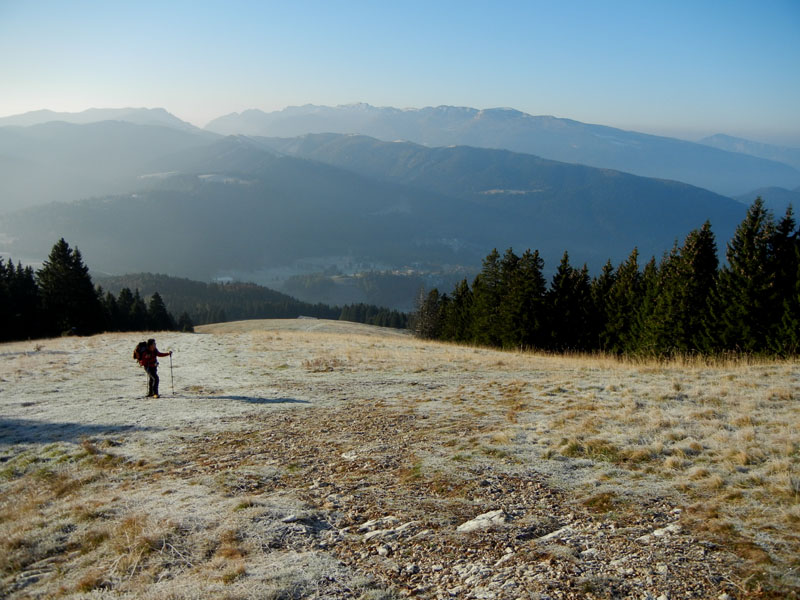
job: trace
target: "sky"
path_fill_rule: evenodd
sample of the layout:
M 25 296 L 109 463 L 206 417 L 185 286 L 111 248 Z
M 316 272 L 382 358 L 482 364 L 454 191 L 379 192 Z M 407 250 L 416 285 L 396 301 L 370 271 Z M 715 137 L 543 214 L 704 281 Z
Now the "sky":
M 359 102 L 404 108 L 451 105 L 481 108 L 510 107 L 535 115 L 548 115 L 689 139 L 720 132 L 783 145 L 800 146 L 800 0 L 662 0 L 396 1 L 166 1 L 0 0 L 0 117 L 41 109 L 75 112 L 92 107 L 162 107 L 199 127 L 218 116 L 253 108 L 270 111 L 303 104 L 335 105 Z

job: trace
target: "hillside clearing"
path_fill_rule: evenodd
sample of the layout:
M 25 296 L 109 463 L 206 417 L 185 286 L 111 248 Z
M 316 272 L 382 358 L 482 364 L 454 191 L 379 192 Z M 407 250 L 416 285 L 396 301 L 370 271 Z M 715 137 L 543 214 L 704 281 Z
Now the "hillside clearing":
M 141 334 L 113 334 L 0 345 L 0 596 L 86 597 L 106 591 L 118 597 L 339 598 L 390 598 L 404 593 L 423 597 L 503 598 L 720 597 L 762 592 L 762 596 L 797 597 L 800 548 L 799 366 L 795 361 L 718 365 L 630 363 L 587 357 L 564 358 L 421 342 L 401 332 L 348 323 L 304 320 L 229 323 L 199 328 L 204 334 L 157 334 L 160 350 L 173 349 L 174 398 L 168 359 L 161 359 L 161 399 L 143 399 L 146 380 L 129 355 Z M 458 526 L 490 511 L 503 511 L 471 532 L 457 531 Z

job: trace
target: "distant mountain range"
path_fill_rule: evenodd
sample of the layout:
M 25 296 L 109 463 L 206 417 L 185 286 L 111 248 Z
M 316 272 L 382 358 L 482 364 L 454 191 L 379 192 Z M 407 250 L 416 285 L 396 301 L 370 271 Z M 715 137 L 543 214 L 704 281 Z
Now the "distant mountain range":
M 707 145 L 546 116 L 534 116 L 512 109 L 479 109 L 445 106 L 403 110 L 359 104 L 334 107 L 312 106 L 293 107 L 270 113 L 250 110 L 221 117 L 209 123 L 205 128 L 216 133 L 274 137 L 294 137 L 310 133 L 345 133 L 366 135 L 387 141 L 406 140 L 433 147 L 460 145 L 511 150 L 559 161 L 613 169 L 644 176 L 681 181 L 727 195 L 738 195 L 757 188 L 769 186 L 792 188 L 800 185 L 800 171 L 787 164 Z
M 774 182 L 797 171 L 790 166 L 741 153 L 758 148 L 740 144 L 738 152 L 512 111 L 482 111 L 447 107 L 406 111 L 360 107 L 301 107 L 267 115 L 271 132 L 283 133 L 307 127 L 374 128 L 390 140 L 416 133 L 426 142 L 388 141 L 365 135 L 330 133 L 295 136 L 229 135 L 198 129 L 159 109 L 94 110 L 75 114 L 39 112 L 0 120 L 0 253 L 19 259 L 41 260 L 60 236 L 79 247 L 95 271 L 110 273 L 154 271 L 205 280 L 229 276 L 272 286 L 300 273 L 401 269 L 405 272 L 452 275 L 471 271 L 492 248 L 540 249 L 550 271 L 567 249 L 574 265 L 588 264 L 596 272 L 605 261 L 621 262 L 636 245 L 643 257 L 658 256 L 710 219 L 721 251 L 758 193 L 778 212 L 800 195 L 799 183 L 784 188 Z M 676 168 L 692 156 L 699 161 L 694 170 L 721 177 L 724 171 L 732 181 L 770 180 L 734 200 L 686 183 L 550 159 L 507 149 L 458 144 L 433 146 L 432 139 L 469 139 L 490 146 L 510 142 L 562 148 L 572 145 L 576 156 L 591 149 L 599 157 L 645 163 L 664 152 L 677 151 L 661 162 L 664 169 Z M 263 123 L 265 113 L 251 111 L 217 121 L 213 128 Z M 411 298 L 403 298 L 395 305 L 407 307 Z M 396 282 L 386 289 L 404 289 Z M 757 177 L 744 176 L 761 168 Z
M 771 145 L 730 136 L 722 134 L 718 134 L 702 139 L 699 143 L 703 144 L 727 151 L 745 154 L 783 163 L 791 166 L 796 169 L 800 169 L 800 148 L 794 148 Z
M 746 208 L 734 200 L 682 183 L 645 178 L 614 171 L 556 162 L 507 151 L 465 147 L 430 148 L 410 143 L 389 143 L 362 136 L 328 135 L 282 140 L 236 136 L 199 141 L 187 148 L 185 134 L 160 128 L 110 122 L 88 125 L 51 124 L 43 127 L 65 132 L 71 141 L 84 128 L 88 139 L 118 140 L 119 148 L 100 145 L 111 157 L 126 151 L 148 176 L 128 179 L 139 183 L 138 191 L 69 203 L 57 203 L 9 213 L 0 218 L 1 249 L 18 257 L 43 256 L 60 236 L 80 248 L 93 268 L 110 273 L 155 271 L 203 279 L 231 275 L 268 283 L 258 272 L 294 267 L 299 263 L 333 265 L 346 269 L 409 266 L 440 269 L 443 265 L 477 265 L 491 248 L 539 248 L 552 268 L 566 249 L 576 264 L 587 262 L 596 270 L 606 259 L 621 260 L 637 245 L 645 256 L 664 253 L 675 241 L 710 218 L 720 240 L 727 240 Z M 157 148 L 161 156 L 146 163 L 145 154 Z M 95 146 L 84 169 L 96 167 Z M 149 132 L 155 136 L 150 143 L 131 144 L 131 139 L 147 140 Z M 121 127 L 129 127 L 134 138 L 118 135 Z
M 0 127 L 13 126 L 25 127 L 58 121 L 75 124 L 81 124 L 96 123 L 104 121 L 121 121 L 143 125 L 162 126 L 191 131 L 200 131 L 195 126 L 178 118 L 162 108 L 123 108 L 119 109 L 101 108 L 92 108 L 78 113 L 62 112 L 56 112 L 49 110 L 39 110 L 17 115 L 0 118 Z

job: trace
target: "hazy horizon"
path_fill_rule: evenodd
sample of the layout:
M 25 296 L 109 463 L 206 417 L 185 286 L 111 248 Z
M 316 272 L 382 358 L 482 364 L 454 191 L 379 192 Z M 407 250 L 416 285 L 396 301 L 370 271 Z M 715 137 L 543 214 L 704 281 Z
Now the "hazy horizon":
M 510 107 L 534 115 L 546 115 L 691 140 L 718 133 L 781 145 L 800 146 L 800 80 L 794 75 L 800 60 L 800 4 L 784 0 L 761 5 L 740 1 L 653 5 L 626 0 L 607 5 L 582 0 L 555 6 L 544 2 L 508 2 L 492 7 L 475 2 L 406 3 L 401 10 L 377 3 L 353 2 L 343 7 L 321 2 L 279 3 L 119 3 L 83 2 L 77 5 L 46 1 L 33 4 L 14 0 L 0 0 L 0 94 L 0 115 L 9 116 L 42 109 L 77 113 L 92 107 L 160 107 L 199 127 L 220 116 L 253 108 L 267 112 L 308 104 L 332 106 L 362 102 L 375 106 L 414 107 L 447 105 L 480 108 Z

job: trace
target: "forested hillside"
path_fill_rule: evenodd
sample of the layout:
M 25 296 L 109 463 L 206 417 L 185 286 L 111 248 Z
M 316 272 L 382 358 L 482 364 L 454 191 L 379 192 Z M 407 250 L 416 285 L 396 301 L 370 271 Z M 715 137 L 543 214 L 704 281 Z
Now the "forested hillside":
M 610 260 L 599 274 L 591 278 L 587 267 L 574 268 L 566 251 L 548 287 L 543 273 L 544 263 L 538 252 L 525 251 L 520 257 L 509 248 L 502 256 L 495 249 L 483 260 L 483 268 L 470 286 L 465 279 L 449 294 L 433 289 L 420 302 L 413 329 L 421 337 L 509 348 L 531 348 L 555 351 L 599 351 L 621 354 L 665 355 L 743 353 L 793 355 L 800 350 L 800 244 L 796 222 L 790 209 L 777 223 L 760 198 L 754 202 L 726 249 L 727 264 L 719 265 L 715 237 L 708 222 L 689 234 L 684 242 L 658 260 L 652 258 L 642 267 L 642 257 L 637 248 L 615 268 Z

